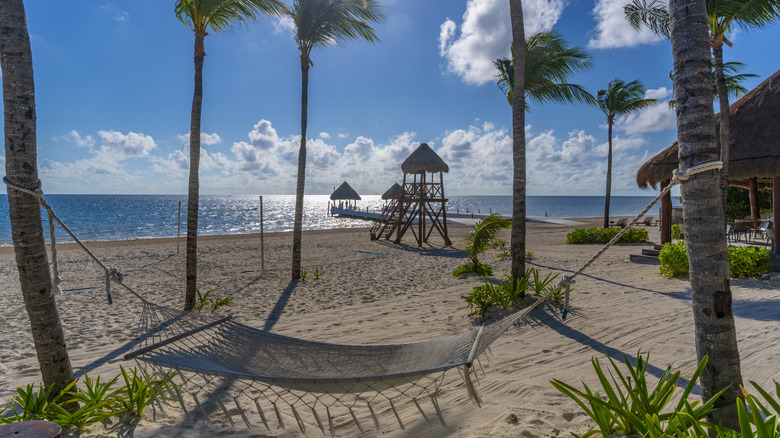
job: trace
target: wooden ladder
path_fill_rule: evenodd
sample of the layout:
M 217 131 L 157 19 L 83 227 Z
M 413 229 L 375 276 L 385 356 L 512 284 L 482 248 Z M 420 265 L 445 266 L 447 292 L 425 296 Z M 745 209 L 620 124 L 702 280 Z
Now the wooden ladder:
M 382 238 L 388 240 L 397 227 L 398 217 L 400 211 L 399 206 L 398 197 L 394 197 L 388 205 L 388 206 L 383 209 L 382 213 L 370 230 L 371 240 L 376 240 Z

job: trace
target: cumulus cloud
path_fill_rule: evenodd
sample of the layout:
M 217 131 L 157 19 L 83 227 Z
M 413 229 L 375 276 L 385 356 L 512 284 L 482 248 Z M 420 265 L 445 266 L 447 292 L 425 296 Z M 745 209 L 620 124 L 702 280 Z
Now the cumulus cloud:
M 593 12 L 597 23 L 595 32 L 596 36 L 589 40 L 588 47 L 595 49 L 629 48 L 644 44 L 648 44 L 655 43 L 663 39 L 645 27 L 642 28 L 638 31 L 632 28 L 625 17 L 624 10 L 624 6 L 629 3 L 629 0 L 597 0 Z
M 209 134 L 201 131 L 201 135 L 200 142 L 201 146 L 208 146 L 221 143 L 222 140 L 220 136 L 216 133 Z M 188 145 L 190 138 L 190 133 L 177 135 L 177 137 L 183 144 Z
M 320 132 L 318 136 L 322 139 L 330 139 L 331 137 L 331 135 L 329 133 L 325 132 Z
M 133 157 L 144 157 L 148 155 L 150 151 L 156 147 L 154 139 L 150 136 L 133 132 L 125 134 L 111 130 L 112 131 L 97 131 L 103 143 L 100 148 L 101 153 L 108 153 L 116 155 L 118 159 Z
M 87 148 L 92 148 L 95 144 L 95 140 L 91 135 L 87 135 L 82 137 L 76 130 L 71 130 L 67 135 L 56 138 L 55 140 L 60 139 L 76 144 L 78 147 Z
M 624 131 L 630 135 L 676 129 L 676 117 L 674 109 L 670 107 L 668 103 L 672 96 L 672 91 L 664 87 L 657 89 L 646 90 L 645 98 L 657 99 L 658 102 L 646 108 L 618 118 L 615 124 L 615 129 Z
M 287 15 L 283 15 L 282 17 L 275 18 L 273 22 L 275 34 L 287 32 L 288 33 L 294 33 L 295 29 L 295 24 L 291 16 Z
M 337 135 L 339 139 L 344 139 L 349 137 L 351 135 L 348 133 L 340 133 Z
M 460 34 L 457 38 L 457 24 L 449 18 L 440 25 L 439 46 L 440 55 L 447 60 L 447 69 L 461 76 L 466 83 L 481 84 L 492 81 L 495 74 L 493 59 L 508 55 L 511 39 L 511 28 L 508 2 L 504 0 L 469 0 L 460 29 Z M 527 35 L 551 29 L 560 17 L 565 5 L 564 0 L 530 0 L 523 2 L 525 31 Z

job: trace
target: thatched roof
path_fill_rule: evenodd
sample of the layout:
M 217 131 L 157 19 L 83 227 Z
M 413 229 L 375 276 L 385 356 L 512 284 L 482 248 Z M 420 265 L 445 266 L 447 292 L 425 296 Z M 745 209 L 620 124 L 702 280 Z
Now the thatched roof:
M 394 198 L 400 189 L 401 191 L 401 186 L 397 183 L 395 183 L 380 197 L 384 200 L 388 200 Z
M 347 182 L 343 182 L 330 196 L 330 200 L 361 200 L 360 196 Z
M 426 172 L 448 172 L 448 166 L 426 143 L 422 143 L 402 164 L 402 170 L 405 174 L 409 173 L 414 174 L 418 174 Z
M 730 142 L 729 177 L 730 184 L 744 186 L 749 178 L 755 177 L 766 180 L 780 175 L 780 70 L 779 70 L 730 106 Z M 673 170 L 678 167 L 678 147 L 676 142 L 642 165 L 637 174 L 637 183 L 640 188 L 654 187 L 658 184 L 671 179 Z M 716 138 L 719 138 L 719 115 L 716 115 Z

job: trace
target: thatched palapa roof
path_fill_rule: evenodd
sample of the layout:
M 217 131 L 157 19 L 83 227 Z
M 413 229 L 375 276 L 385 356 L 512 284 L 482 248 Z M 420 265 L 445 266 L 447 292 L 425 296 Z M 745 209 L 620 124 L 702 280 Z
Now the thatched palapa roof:
M 360 196 L 347 182 L 343 182 L 330 196 L 330 200 L 361 200 Z
M 385 200 L 393 199 L 398 192 L 401 188 L 401 187 L 398 183 L 394 183 L 381 197 L 384 201 Z
M 433 151 L 428 144 L 422 143 L 402 164 L 402 170 L 404 173 L 417 174 L 428 172 L 434 173 L 437 172 L 443 172 L 448 173 L 448 165 Z
M 730 184 L 744 186 L 749 178 L 758 177 L 760 182 L 780 175 L 780 69 L 751 91 L 730 106 L 730 154 L 728 171 Z M 671 179 L 673 170 L 678 168 L 678 146 L 676 142 L 642 165 L 637 174 L 637 183 L 640 188 L 654 187 L 658 184 Z M 719 138 L 719 115 L 716 115 L 716 138 Z

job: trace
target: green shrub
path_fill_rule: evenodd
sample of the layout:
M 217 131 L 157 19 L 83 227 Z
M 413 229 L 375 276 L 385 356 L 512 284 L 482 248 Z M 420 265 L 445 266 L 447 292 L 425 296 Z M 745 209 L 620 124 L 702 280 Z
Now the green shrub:
M 201 294 L 199 290 L 196 287 L 197 297 L 192 311 L 201 312 L 203 308 L 210 307 L 214 311 L 227 306 L 234 304 L 233 300 L 230 296 L 222 297 L 209 298 L 212 291 L 208 290 L 205 294 Z
M 676 240 L 679 239 L 684 239 L 684 234 L 681 229 L 680 225 L 674 223 L 671 227 L 671 238 Z
M 493 269 L 490 265 L 483 263 L 467 263 L 462 265 L 454 270 L 452 275 L 456 277 L 461 277 L 465 276 L 469 274 L 476 274 L 484 276 L 489 276 L 493 274 Z
M 769 272 L 771 254 L 768 248 L 749 246 L 728 246 L 728 253 L 730 278 L 751 278 Z M 661 274 L 670 277 L 688 277 L 689 271 L 686 242 L 666 243 L 659 253 L 660 269 Z
M 607 243 L 619 233 L 623 229 L 615 228 L 601 228 L 596 227 L 592 228 L 578 228 L 567 235 L 567 244 L 580 244 Z M 648 233 L 646 229 L 635 228 L 631 228 L 619 239 L 617 243 L 646 243 L 648 238 Z
M 462 296 L 470 310 L 470 314 L 483 317 L 492 306 L 503 310 L 517 308 L 522 308 L 537 299 L 556 289 L 558 285 L 552 284 L 558 275 L 550 273 L 543 279 L 535 268 L 529 268 L 524 274 L 518 278 L 507 276 L 496 284 L 487 276 L 483 276 L 484 284 L 473 288 L 473 292 L 467 296 Z M 550 298 L 556 302 L 562 302 L 563 292 L 559 291 Z

